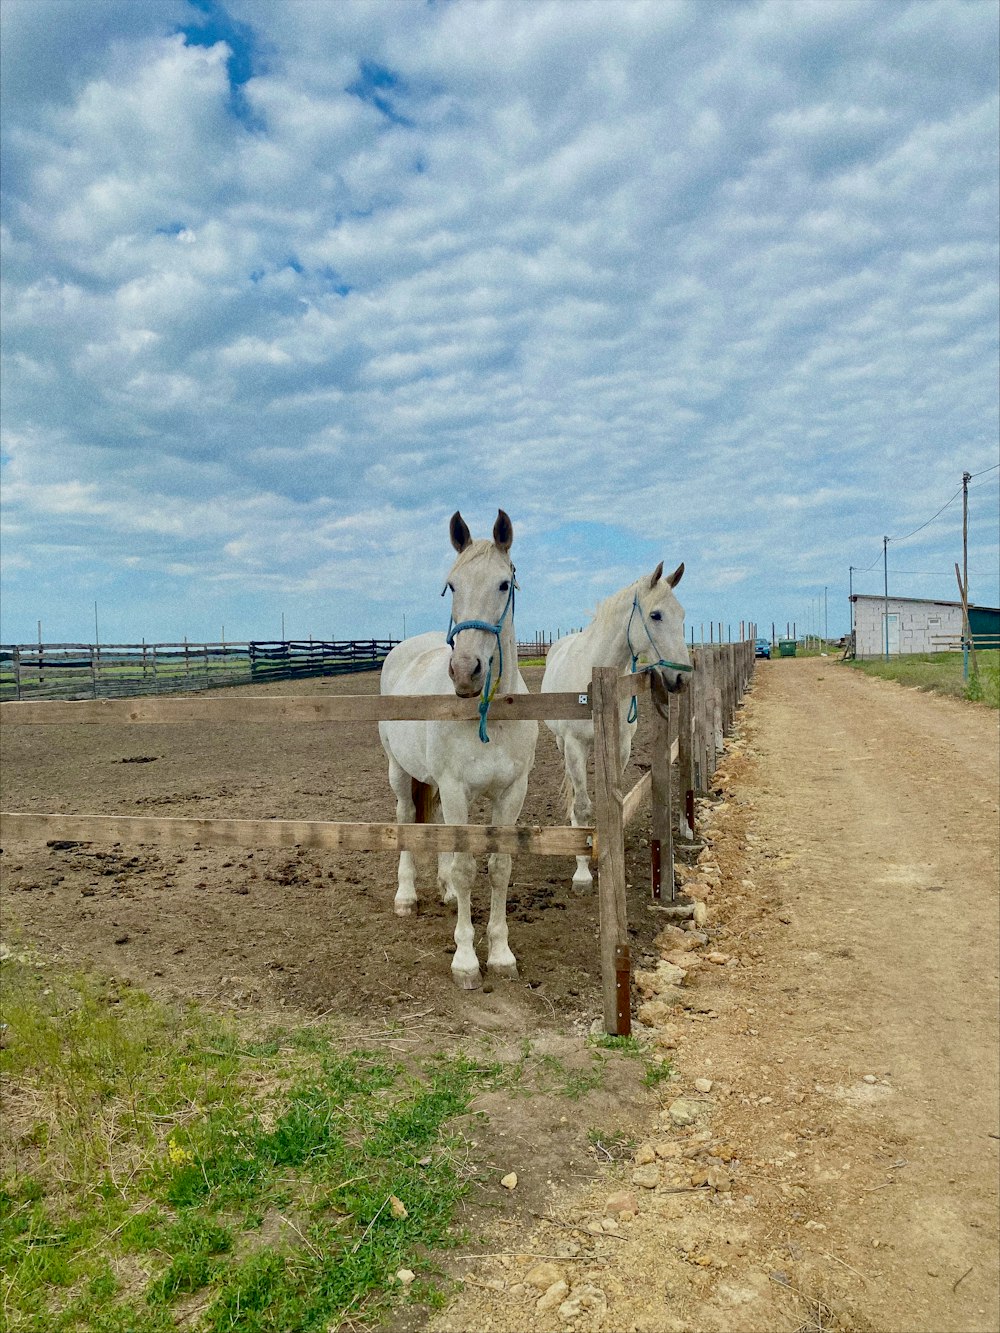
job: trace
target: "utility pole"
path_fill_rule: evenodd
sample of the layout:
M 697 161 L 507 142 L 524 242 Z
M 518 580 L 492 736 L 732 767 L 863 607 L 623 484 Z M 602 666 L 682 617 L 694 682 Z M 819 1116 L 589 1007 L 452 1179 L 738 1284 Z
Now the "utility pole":
M 963 580 L 965 600 L 967 607 L 969 602 L 969 591 L 967 561 L 968 531 L 968 484 L 972 475 L 964 470 L 962 479 L 963 487 Z M 970 628 L 967 620 L 965 629 L 968 634 Z
M 850 646 L 853 653 L 854 646 L 855 622 L 855 605 L 853 599 L 853 572 L 855 567 L 849 565 L 849 599 L 850 633 L 851 639 Z
M 961 594 L 963 602 L 963 678 L 968 679 L 968 653 L 971 642 L 971 627 L 968 613 L 969 597 L 967 562 L 968 528 L 968 484 L 972 475 L 963 470 L 962 482 L 963 490 L 963 554 L 962 587 Z
M 889 661 L 889 637 L 888 614 L 888 594 L 887 571 L 887 549 L 889 537 L 884 535 L 883 540 L 884 588 L 884 628 L 885 650 L 885 659 Z
M 824 584 L 824 647 L 828 647 L 829 638 L 828 627 L 828 587 Z

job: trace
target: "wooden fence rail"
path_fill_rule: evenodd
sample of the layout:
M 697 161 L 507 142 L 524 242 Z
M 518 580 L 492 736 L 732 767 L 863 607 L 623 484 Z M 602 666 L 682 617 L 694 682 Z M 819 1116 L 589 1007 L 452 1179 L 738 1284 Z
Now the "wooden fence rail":
M 630 964 L 626 904 L 624 830 L 650 799 L 652 803 L 651 882 L 653 897 L 675 897 L 673 827 L 683 841 L 694 838 L 694 797 L 706 787 L 754 667 L 753 639 L 744 642 L 698 648 L 693 654 L 695 668 L 685 689 L 667 699 L 664 713 L 654 710 L 653 767 L 625 794 L 622 789 L 619 740 L 623 699 L 634 693 L 645 702 L 651 689 L 647 675 L 621 677 L 614 668 L 596 668 L 589 692 L 497 696 L 489 714 L 499 720 L 593 717 L 595 735 L 595 822 L 593 827 L 471 826 L 278 820 L 163 818 L 40 814 L 33 812 L 0 812 L 0 835 L 3 839 L 198 843 L 203 846 L 308 847 L 330 850 L 499 853 L 547 855 L 597 857 L 604 1019 L 607 1032 L 627 1036 L 631 1026 Z M 5 725 L 120 725 L 214 723 L 252 724 L 276 720 L 334 723 L 401 719 L 475 720 L 478 701 L 445 696 L 210 697 L 136 698 L 126 700 L 16 701 L 0 703 L 0 721 Z M 671 769 L 678 763 L 678 809 L 672 816 Z

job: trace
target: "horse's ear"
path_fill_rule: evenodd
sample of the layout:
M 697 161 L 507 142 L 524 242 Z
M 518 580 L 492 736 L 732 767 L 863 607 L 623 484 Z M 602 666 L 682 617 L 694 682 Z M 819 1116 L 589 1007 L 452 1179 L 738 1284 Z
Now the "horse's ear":
M 672 588 L 676 587 L 683 575 L 685 566 L 682 561 L 675 571 L 667 579 L 668 585 Z
M 654 588 L 662 576 L 663 568 L 663 562 L 661 561 L 653 572 L 650 578 L 649 583 L 650 588 Z
M 513 528 L 511 520 L 504 510 L 499 509 L 493 532 L 493 538 L 496 545 L 504 552 L 508 552 L 513 540 Z
M 460 512 L 456 510 L 450 521 L 450 536 L 453 547 L 461 554 L 471 543 L 472 539 L 469 529 L 462 518 Z

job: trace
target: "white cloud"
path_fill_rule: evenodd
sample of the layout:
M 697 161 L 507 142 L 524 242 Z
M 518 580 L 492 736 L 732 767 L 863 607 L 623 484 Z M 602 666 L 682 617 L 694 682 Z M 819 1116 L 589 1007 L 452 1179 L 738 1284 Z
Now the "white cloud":
M 988 6 L 916 3 L 722 5 L 544 0 L 440 6 L 231 0 L 226 38 L 193 46 L 179 29 L 202 18 L 186 5 L 115 6 L 77 0 L 68 41 L 51 39 L 17 0 L 2 15 L 15 89 L 4 104 L 8 178 L 4 206 L 6 637 L 20 637 L 47 606 L 86 604 L 82 589 L 119 586 L 132 633 L 199 632 L 184 615 L 274 618 L 275 597 L 292 599 L 303 622 L 335 595 L 341 622 L 367 634 L 369 612 L 435 623 L 450 511 L 459 506 L 486 531 L 500 503 L 515 517 L 525 614 L 554 628 L 662 556 L 689 561 L 683 592 L 695 618 L 791 618 L 804 590 L 839 581 L 881 533 L 934 513 L 965 469 L 987 468 L 996 454 L 996 17 Z M 947 572 L 955 535 L 943 515 L 937 563 Z M 25 80 L 32 60 L 43 61 L 50 93 Z M 49 576 L 51 549 L 67 551 L 67 577 Z M 253 68 L 237 89 L 230 80 L 240 59 Z

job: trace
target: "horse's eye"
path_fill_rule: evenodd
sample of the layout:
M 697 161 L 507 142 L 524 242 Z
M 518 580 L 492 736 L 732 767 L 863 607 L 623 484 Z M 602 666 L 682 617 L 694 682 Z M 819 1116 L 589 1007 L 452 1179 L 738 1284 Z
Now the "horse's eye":
M 652 612 L 650 616 L 651 620 L 658 622 L 662 620 L 662 613 L 658 610 Z
M 499 589 L 501 592 L 505 592 L 509 591 L 510 585 L 509 581 L 506 580 L 500 583 Z

